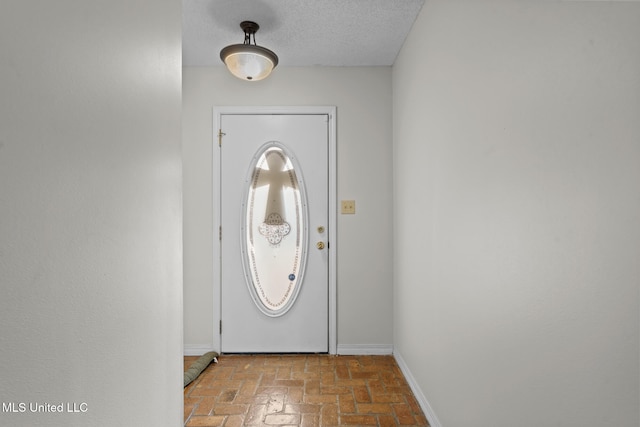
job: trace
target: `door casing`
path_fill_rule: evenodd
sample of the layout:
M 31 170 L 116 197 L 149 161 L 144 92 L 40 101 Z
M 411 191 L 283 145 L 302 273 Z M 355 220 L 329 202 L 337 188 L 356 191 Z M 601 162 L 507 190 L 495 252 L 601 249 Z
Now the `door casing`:
M 329 180 L 328 187 L 329 198 L 328 202 L 329 214 L 328 222 L 329 262 L 328 271 L 329 311 L 328 316 L 329 354 L 337 354 L 337 272 L 336 268 L 337 252 L 337 148 L 336 106 L 328 106 L 215 106 L 213 110 L 213 126 L 212 133 L 213 155 L 212 164 L 213 214 L 213 271 L 213 323 L 214 327 L 213 340 L 214 350 L 220 352 L 221 348 L 220 324 L 221 318 L 221 277 L 220 273 L 221 253 L 219 236 L 221 212 L 220 208 L 221 188 L 219 138 L 224 144 L 224 134 L 220 135 L 221 116 L 234 114 L 251 115 L 273 115 L 284 114 L 288 115 L 319 114 L 327 114 L 329 118 L 328 153 Z

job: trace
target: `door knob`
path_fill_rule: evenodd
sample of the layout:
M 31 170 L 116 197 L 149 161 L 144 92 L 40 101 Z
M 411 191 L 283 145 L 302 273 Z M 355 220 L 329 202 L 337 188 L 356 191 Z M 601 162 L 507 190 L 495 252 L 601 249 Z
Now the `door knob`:
M 325 246 L 324 242 L 320 241 L 316 244 L 317 249 L 321 250 L 325 248 Z

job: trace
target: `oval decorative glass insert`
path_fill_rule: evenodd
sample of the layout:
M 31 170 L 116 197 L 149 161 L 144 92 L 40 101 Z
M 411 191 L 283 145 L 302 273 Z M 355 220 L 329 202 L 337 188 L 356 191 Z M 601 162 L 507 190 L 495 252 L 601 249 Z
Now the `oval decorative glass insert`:
M 253 159 L 246 180 L 246 196 L 243 201 L 242 255 L 246 281 L 251 295 L 258 308 L 265 314 L 272 317 L 284 315 L 294 303 L 302 284 L 308 244 L 307 219 L 307 202 L 300 171 L 294 157 L 285 146 L 278 142 L 268 142 L 259 149 Z

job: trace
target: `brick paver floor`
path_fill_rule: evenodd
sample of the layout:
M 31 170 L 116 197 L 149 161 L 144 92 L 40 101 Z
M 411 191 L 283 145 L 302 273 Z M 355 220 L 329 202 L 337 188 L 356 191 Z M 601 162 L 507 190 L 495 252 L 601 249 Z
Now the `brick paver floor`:
M 418 426 L 429 426 L 427 421 L 398 366 L 392 356 L 341 356 L 305 355 L 222 355 L 217 364 L 211 364 L 200 376 L 184 389 L 184 414 L 185 426 L 342 426 L 349 425 L 386 427 L 403 425 Z M 198 357 L 185 357 L 185 368 L 195 361 Z

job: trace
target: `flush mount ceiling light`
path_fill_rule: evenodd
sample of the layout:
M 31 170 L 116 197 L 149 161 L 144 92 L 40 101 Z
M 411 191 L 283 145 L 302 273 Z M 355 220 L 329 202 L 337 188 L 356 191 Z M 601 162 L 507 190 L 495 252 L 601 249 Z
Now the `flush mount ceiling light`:
M 230 45 L 222 49 L 220 53 L 220 57 L 232 74 L 237 77 L 244 80 L 254 81 L 261 80 L 267 77 L 278 64 L 278 58 L 276 54 L 270 50 L 256 45 L 255 38 L 255 34 L 260 27 L 257 23 L 249 21 L 244 21 L 239 25 L 244 32 L 244 43 L 240 44 Z M 253 37 L 253 44 L 250 43 Z

